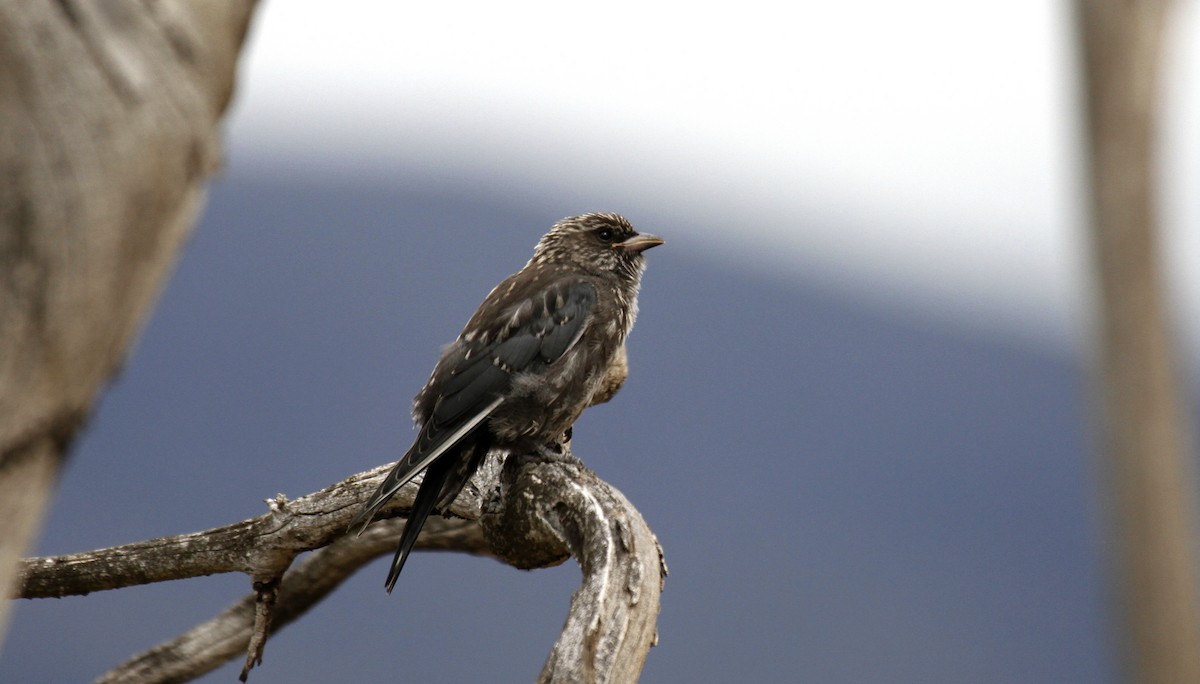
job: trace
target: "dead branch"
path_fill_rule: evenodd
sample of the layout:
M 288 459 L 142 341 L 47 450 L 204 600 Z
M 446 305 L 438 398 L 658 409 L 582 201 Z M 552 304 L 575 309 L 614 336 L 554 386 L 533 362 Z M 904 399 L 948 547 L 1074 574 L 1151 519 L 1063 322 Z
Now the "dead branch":
M 347 523 L 391 467 L 381 466 L 290 502 L 281 495 L 269 501 L 267 514 L 203 532 L 167 537 L 84 553 L 22 561 L 26 578 L 20 596 L 28 598 L 61 596 L 224 572 L 243 572 L 251 576 L 255 591 L 213 619 L 116 667 L 100 680 L 106 682 L 176 682 L 195 678 L 243 652 L 247 658 L 243 676 L 260 660 L 269 633 L 291 622 L 326 596 L 359 567 L 381 553 L 392 551 L 399 526 L 393 520 L 374 523 L 361 540 L 345 534 Z M 584 577 L 572 600 L 569 616 L 538 681 L 548 682 L 634 682 L 656 637 L 655 627 L 666 569 L 656 538 L 630 502 L 588 470 L 568 451 L 558 459 L 516 455 L 503 464 L 491 457 L 450 509 L 460 521 L 437 521 L 421 539 L 419 547 L 492 555 L 520 569 L 557 565 L 570 556 L 578 558 Z M 418 482 L 404 487 L 379 513 L 385 519 L 404 514 L 411 506 Z M 293 570 L 288 568 L 300 553 L 322 549 Z
M 257 595 L 252 592 L 210 620 L 121 664 L 98 679 L 98 684 L 151 684 L 194 679 L 241 655 L 248 657 L 242 675 L 244 681 L 252 662 L 248 650 L 256 624 Z M 371 525 L 361 537 L 344 536 L 314 553 L 284 575 L 279 587 L 273 618 L 273 631 L 278 631 L 301 616 L 331 593 L 361 567 L 379 556 L 392 553 L 403 525 L 404 519 L 392 519 Z M 458 551 L 482 555 L 491 555 L 478 523 L 466 520 L 434 518 L 428 521 L 417 544 L 417 549 Z M 261 655 L 258 651 L 255 663 L 261 663 Z
M 667 571 L 659 543 L 638 512 L 620 492 L 601 480 L 567 452 L 561 460 L 550 461 L 526 456 L 514 456 L 506 462 L 497 487 L 486 501 L 481 523 L 495 554 L 516 567 L 542 567 L 561 563 L 569 554 L 577 559 L 583 572 L 583 582 L 573 596 L 567 621 L 539 677 L 538 682 L 636 682 L 650 647 L 657 642 L 656 624 L 660 596 Z
M 229 572 L 246 572 L 255 582 L 268 583 L 279 579 L 299 554 L 326 546 L 343 535 L 351 518 L 389 468 L 382 466 L 289 502 L 282 494 L 268 501 L 268 512 L 257 517 L 205 531 L 155 539 L 77 554 L 23 560 L 23 582 L 17 598 L 63 597 L 122 587 Z M 468 487 L 451 508 L 453 515 L 477 520 L 480 502 L 478 490 Z M 381 512 L 381 517 L 394 517 L 408 510 L 416 490 L 416 482 L 404 487 Z

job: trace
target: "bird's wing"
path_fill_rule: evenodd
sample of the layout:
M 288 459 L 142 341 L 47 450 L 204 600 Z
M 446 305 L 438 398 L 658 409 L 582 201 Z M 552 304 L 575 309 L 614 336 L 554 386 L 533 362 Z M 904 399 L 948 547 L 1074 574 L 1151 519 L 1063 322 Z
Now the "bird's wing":
M 456 341 L 448 347 L 417 400 L 419 414 L 426 413 L 416 441 L 349 525 L 365 528 L 375 513 L 408 481 L 477 428 L 502 404 L 514 374 L 550 364 L 562 357 L 582 336 L 597 299 L 596 287 L 586 281 L 574 280 L 547 281 L 536 278 L 507 287 L 504 282 L 488 297 Z M 419 408 L 431 402 L 431 406 L 425 412 Z

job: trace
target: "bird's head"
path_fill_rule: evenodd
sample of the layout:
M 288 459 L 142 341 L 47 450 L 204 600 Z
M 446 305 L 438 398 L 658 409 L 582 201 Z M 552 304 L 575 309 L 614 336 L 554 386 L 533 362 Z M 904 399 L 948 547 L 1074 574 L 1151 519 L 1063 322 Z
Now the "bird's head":
M 563 264 L 596 274 L 613 273 L 636 282 L 644 268 L 643 251 L 664 243 L 661 238 L 650 234 L 638 233 L 626 219 L 614 213 L 589 213 L 560 220 L 538 243 L 531 263 Z

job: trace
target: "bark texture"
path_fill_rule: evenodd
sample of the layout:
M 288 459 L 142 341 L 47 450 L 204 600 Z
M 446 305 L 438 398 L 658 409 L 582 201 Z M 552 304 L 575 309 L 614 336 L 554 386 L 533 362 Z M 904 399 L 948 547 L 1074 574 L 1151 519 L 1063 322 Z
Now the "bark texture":
M 639 513 L 620 492 L 601 480 L 567 452 L 560 461 L 519 455 L 508 459 L 501 474 L 500 484 L 486 501 L 481 521 L 494 553 L 517 568 L 541 567 L 559 564 L 569 556 L 576 557 L 583 573 L 583 582 L 573 596 L 567 620 L 537 681 L 542 682 L 630 682 L 637 681 L 650 648 L 657 642 L 656 624 L 660 597 L 667 571 L 659 543 Z
M 248 658 L 243 670 L 244 682 L 251 667 L 262 663 L 262 649 L 256 649 L 252 656 L 247 649 L 257 635 L 259 593 L 253 591 L 213 618 L 174 638 L 133 657 L 99 678 L 96 684 L 147 684 L 190 681 L 240 656 Z M 279 585 L 274 605 L 270 633 L 280 630 L 334 591 L 344 580 L 373 559 L 393 552 L 404 522 L 401 518 L 374 524 L 360 537 L 344 536 L 306 559 L 284 575 Z M 427 522 L 417 543 L 417 549 L 452 550 L 487 555 L 489 550 L 478 525 L 471 521 L 436 518 Z M 268 632 L 264 630 L 258 643 L 265 643 Z
M 34 538 L 71 438 L 118 367 L 170 269 L 201 205 L 205 180 L 219 164 L 218 124 L 232 94 L 237 59 L 254 5 L 252 0 L 162 0 L 157 2 L 56 0 L 0 2 L 0 521 L 0 589 L 12 588 L 17 560 Z M 7 603 L 0 605 L 0 631 L 6 621 Z

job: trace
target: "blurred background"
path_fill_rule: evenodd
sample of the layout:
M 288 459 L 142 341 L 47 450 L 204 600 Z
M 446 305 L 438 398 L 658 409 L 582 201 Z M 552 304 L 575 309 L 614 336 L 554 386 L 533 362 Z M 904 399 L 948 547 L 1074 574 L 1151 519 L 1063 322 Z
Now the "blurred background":
M 398 457 L 411 441 L 410 402 L 439 355 L 492 286 L 526 262 L 537 239 L 558 218 L 587 211 L 616 211 L 668 243 L 650 253 L 639 321 L 630 341 L 632 377 L 615 402 L 590 410 L 575 428 L 575 451 L 637 506 L 660 538 L 670 568 L 658 630 L 642 681 L 1112 682 L 1118 678 L 1088 380 L 1091 280 L 1084 237 L 1079 64 L 1069 2 L 740 3 L 736 9 L 675 3 L 535 4 L 329 3 L 289 0 L 260 7 L 226 133 L 227 160 L 197 231 L 123 372 L 105 397 L 69 465 L 37 554 L 67 553 L 227 524 L 266 511 L 262 500 L 280 492 L 294 498 Z M 418 554 L 390 598 L 382 590 L 386 559 L 369 566 L 303 619 L 274 636 L 250 681 L 530 681 L 542 667 L 580 574 L 574 563 L 533 573 L 462 555 Z M 229 575 L 18 605 L 0 665 L 0 682 L 82 681 L 218 612 L 250 590 L 248 578 Z M 1193 397 L 1200 349 L 1200 131 L 1200 8 L 1180 1 L 1169 24 L 1162 132 L 1164 260 Z M 237 662 L 203 680 L 234 681 Z

